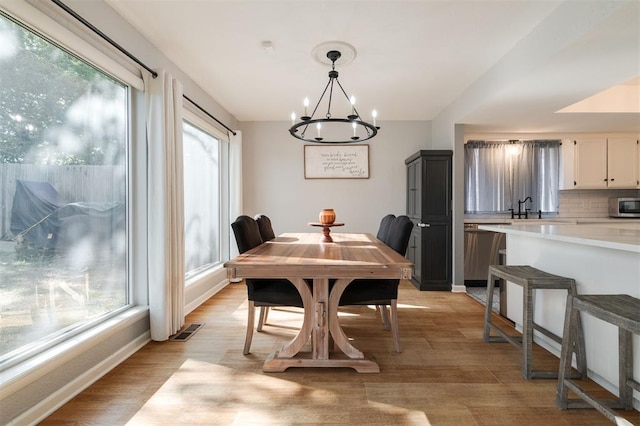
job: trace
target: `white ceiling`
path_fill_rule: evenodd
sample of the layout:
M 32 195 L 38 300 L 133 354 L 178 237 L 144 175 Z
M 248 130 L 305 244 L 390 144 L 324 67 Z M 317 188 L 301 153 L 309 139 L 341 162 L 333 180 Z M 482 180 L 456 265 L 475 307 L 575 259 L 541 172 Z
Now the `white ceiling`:
M 304 96 L 316 103 L 328 79 L 329 66 L 318 63 L 310 54 L 315 46 L 326 41 L 342 41 L 355 46 L 358 54 L 352 63 L 337 67 L 342 84 L 349 94 L 355 94 L 362 116 L 375 107 L 380 120 L 431 120 L 452 104 L 462 111 L 455 119 L 478 131 L 603 131 L 640 132 L 640 113 L 623 113 L 555 112 L 612 86 L 629 81 L 640 74 L 640 20 L 638 0 L 601 12 L 601 19 L 593 19 L 592 15 L 563 20 L 567 15 L 565 2 L 558 0 L 459 0 L 297 1 L 139 0 L 106 0 L 110 5 L 222 106 L 240 121 L 286 121 L 293 110 L 300 116 Z M 262 46 L 263 41 L 273 42 L 273 52 L 267 52 Z M 640 88 L 637 84 L 626 84 L 636 95 Z

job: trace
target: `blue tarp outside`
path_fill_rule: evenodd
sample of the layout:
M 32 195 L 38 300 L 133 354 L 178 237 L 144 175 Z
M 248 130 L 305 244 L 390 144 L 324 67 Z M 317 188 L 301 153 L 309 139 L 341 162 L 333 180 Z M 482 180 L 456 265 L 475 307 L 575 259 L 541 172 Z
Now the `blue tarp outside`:
M 53 186 L 47 182 L 39 182 L 18 180 L 12 208 L 10 230 L 16 236 L 20 236 L 34 247 L 52 249 L 67 249 L 80 240 L 88 240 L 95 245 L 108 244 L 116 233 L 125 229 L 125 210 L 123 202 L 78 202 L 70 203 L 63 199 Z

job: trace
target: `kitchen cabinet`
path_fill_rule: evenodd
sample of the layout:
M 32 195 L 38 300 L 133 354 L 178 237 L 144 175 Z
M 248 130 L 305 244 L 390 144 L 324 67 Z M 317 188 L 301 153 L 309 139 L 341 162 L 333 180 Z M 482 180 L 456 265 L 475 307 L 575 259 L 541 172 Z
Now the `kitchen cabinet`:
M 640 165 L 639 144 L 637 139 L 629 138 L 589 138 L 563 142 L 563 177 L 560 189 L 592 189 L 625 188 L 631 189 L 640 187 L 639 169 Z
M 574 141 L 574 189 L 603 189 L 607 188 L 607 141 L 604 139 L 582 139 Z
M 610 188 L 637 188 L 639 185 L 638 171 L 640 167 L 639 155 L 638 152 L 640 148 L 637 139 L 626 138 L 628 139 L 608 139 L 607 144 L 607 186 Z
M 411 282 L 420 290 L 451 290 L 452 270 L 452 150 L 421 150 L 405 160 L 407 171 L 407 216 L 416 224 L 411 235 L 406 257 L 414 263 Z

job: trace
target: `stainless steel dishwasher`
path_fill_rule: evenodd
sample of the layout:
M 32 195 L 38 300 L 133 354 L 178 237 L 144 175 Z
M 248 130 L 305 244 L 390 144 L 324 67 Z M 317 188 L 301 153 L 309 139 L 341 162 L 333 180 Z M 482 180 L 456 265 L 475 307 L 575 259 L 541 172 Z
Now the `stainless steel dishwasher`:
M 465 223 L 464 233 L 465 239 L 465 286 L 470 287 L 487 287 L 488 269 L 489 265 L 498 264 L 505 262 L 500 256 L 500 252 L 505 253 L 506 249 L 506 239 L 504 233 L 499 233 L 478 229 L 478 223 Z M 500 295 L 499 314 L 505 317 L 507 316 L 506 291 L 506 283 L 501 281 L 495 285 L 499 288 Z M 495 223 L 497 224 L 504 225 L 504 223 Z
M 464 227 L 465 245 L 464 269 L 465 285 L 471 287 L 486 287 L 487 283 L 488 269 L 489 265 L 499 264 L 498 259 L 499 250 L 506 248 L 506 242 L 503 233 L 499 233 L 478 229 L 478 223 L 465 223 Z

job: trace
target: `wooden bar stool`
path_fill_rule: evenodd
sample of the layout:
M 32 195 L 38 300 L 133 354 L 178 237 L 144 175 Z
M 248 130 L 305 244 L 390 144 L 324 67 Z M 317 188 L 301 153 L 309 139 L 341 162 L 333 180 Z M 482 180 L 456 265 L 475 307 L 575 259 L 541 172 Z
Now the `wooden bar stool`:
M 534 322 L 533 318 L 534 290 L 553 290 L 560 289 L 567 290 L 568 294 L 575 295 L 576 291 L 575 280 L 568 278 L 551 274 L 526 265 L 522 266 L 512 265 L 490 265 L 487 284 L 487 302 L 486 306 L 483 338 L 484 342 L 509 342 L 523 352 L 522 374 L 525 379 L 538 378 L 558 378 L 558 371 L 534 371 L 532 364 L 533 333 L 534 329 L 560 344 L 564 343 L 563 339 Z M 496 278 L 511 282 L 523 287 L 523 313 L 522 336 L 515 337 L 508 335 L 492 322 L 492 314 L 491 309 L 495 282 Z M 578 336 L 572 346 L 572 352 L 576 353 L 577 368 L 581 378 L 586 376 L 585 351 L 584 340 Z M 490 332 L 492 329 L 501 336 L 491 336 Z M 581 324 L 578 317 L 577 326 L 581 332 Z
M 564 334 L 565 338 L 562 345 L 557 392 L 557 406 L 562 410 L 569 408 L 595 408 L 615 424 L 619 418 L 613 408 L 621 408 L 628 410 L 633 409 L 633 390 L 640 392 L 640 382 L 633 379 L 633 355 L 632 334 L 640 335 L 640 299 L 635 298 L 628 295 L 569 295 L 567 301 L 564 328 Z M 618 327 L 619 375 L 619 397 L 612 400 L 598 399 L 590 394 L 570 378 L 571 359 L 570 346 L 572 341 L 581 338 L 582 331 L 579 327 L 580 312 L 585 313 L 614 325 Z M 581 399 L 568 399 L 568 389 L 579 395 Z

